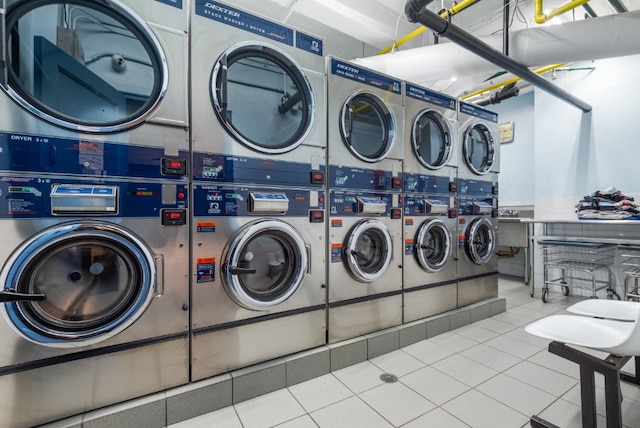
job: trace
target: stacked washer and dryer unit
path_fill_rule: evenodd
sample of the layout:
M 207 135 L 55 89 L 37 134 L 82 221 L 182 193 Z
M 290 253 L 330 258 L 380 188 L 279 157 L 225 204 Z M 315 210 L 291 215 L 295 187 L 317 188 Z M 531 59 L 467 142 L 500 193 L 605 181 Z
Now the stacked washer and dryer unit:
M 325 194 L 326 144 L 326 81 L 323 40 L 219 2 L 195 0 L 191 18 L 193 191 L 192 380 L 198 380 L 263 361 L 326 344 Z
M 498 296 L 498 263 L 496 251 L 498 227 L 498 189 L 499 155 L 498 120 L 497 114 L 483 108 L 460 101 L 458 115 L 460 132 L 461 158 L 458 174 L 458 193 L 459 227 L 458 248 L 459 252 L 458 269 L 458 306 L 465 306 L 489 298 Z
M 329 179 L 328 268 L 328 342 L 332 343 L 400 324 L 402 320 L 402 209 L 401 201 L 403 150 L 403 129 L 402 82 L 334 57 L 327 57 L 328 99 L 328 175 Z
M 403 277 L 404 305 L 403 320 L 406 323 L 457 308 L 457 235 L 456 185 L 458 154 L 457 100 L 405 81 L 404 101 L 406 121 L 405 126 L 404 192 L 403 196 L 404 212 L 404 246 Z
M 6 1 L 6 29 L 0 98 L 0 220 L 4 242 L 0 250 L 0 396 L 0 426 L 33 426 L 184 384 L 189 382 L 188 340 L 189 317 L 188 138 L 187 70 L 188 12 L 183 8 L 157 2 L 97 0 L 87 1 Z

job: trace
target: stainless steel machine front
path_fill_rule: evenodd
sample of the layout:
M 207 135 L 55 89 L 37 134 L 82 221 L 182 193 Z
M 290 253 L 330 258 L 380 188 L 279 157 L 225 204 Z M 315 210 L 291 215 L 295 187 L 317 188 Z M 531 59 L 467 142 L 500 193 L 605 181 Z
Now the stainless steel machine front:
M 4 244 L 1 249 L 0 296 L 2 319 L 0 323 L 0 392 L 4 398 L 0 406 L 0 425 L 16 427 L 34 426 L 187 383 L 189 379 L 188 348 L 189 291 L 188 268 L 187 186 L 170 182 L 106 180 L 2 175 L 0 182 L 0 224 L 3 229 Z
M 324 344 L 326 339 L 326 309 L 324 192 L 316 190 L 234 186 L 219 186 L 199 183 L 194 186 L 194 219 L 193 290 L 192 381 L 201 379 Z

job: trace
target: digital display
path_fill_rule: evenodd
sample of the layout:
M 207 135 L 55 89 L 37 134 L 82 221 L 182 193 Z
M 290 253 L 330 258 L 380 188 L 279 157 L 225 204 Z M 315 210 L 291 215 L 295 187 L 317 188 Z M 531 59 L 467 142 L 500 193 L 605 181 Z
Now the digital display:
M 309 217 L 311 223 L 323 223 L 324 221 L 324 211 L 322 210 L 310 210 Z
M 182 159 L 172 159 L 162 158 L 162 175 L 168 175 L 181 176 L 186 175 L 186 160 Z
M 162 209 L 161 219 L 162 225 L 169 226 L 186 225 L 186 210 L 176 209 Z
M 320 171 L 311 171 L 311 178 L 310 180 L 311 184 L 316 184 L 320 185 L 324 184 L 324 173 Z

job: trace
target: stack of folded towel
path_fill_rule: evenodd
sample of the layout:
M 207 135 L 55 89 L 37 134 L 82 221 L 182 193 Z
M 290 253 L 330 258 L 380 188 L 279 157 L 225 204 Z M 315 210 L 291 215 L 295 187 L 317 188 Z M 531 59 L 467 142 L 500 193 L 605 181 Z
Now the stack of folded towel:
M 586 196 L 576 204 L 578 218 L 583 219 L 629 220 L 640 220 L 640 206 L 634 202 L 634 198 L 626 196 L 620 191 L 614 187 L 607 187 L 602 189 L 597 190 L 593 194 Z

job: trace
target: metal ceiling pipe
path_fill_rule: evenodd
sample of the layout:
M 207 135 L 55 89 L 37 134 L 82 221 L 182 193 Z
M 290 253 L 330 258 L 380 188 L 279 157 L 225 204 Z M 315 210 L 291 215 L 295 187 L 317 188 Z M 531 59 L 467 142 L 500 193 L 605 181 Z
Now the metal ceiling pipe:
M 503 51 L 504 55 L 509 56 L 509 32 L 510 4 L 510 0 L 503 0 Z
M 607 2 L 613 9 L 616 13 L 623 13 L 628 12 L 628 10 L 624 4 L 618 0 L 607 0 Z
M 433 30 L 457 44 L 498 66 L 512 73 L 535 86 L 579 108 L 584 112 L 592 111 L 592 106 L 577 98 L 531 71 L 524 65 L 510 58 L 468 33 L 443 19 L 439 16 L 425 8 L 432 0 L 408 0 L 404 10 L 409 22 L 417 22 Z
M 509 57 L 529 67 L 540 67 L 552 64 L 592 60 L 640 54 L 640 10 L 625 13 L 566 23 L 560 25 L 544 26 L 510 32 Z M 378 55 L 358 59 L 354 61 L 364 66 L 389 75 L 427 86 L 435 82 L 453 77 L 461 78 L 471 75 L 489 75 L 499 70 L 495 65 L 480 58 L 474 53 L 454 43 L 442 43 L 436 46 L 432 45 L 398 51 L 392 54 Z M 502 49 L 502 35 L 483 36 L 480 40 L 497 50 Z

